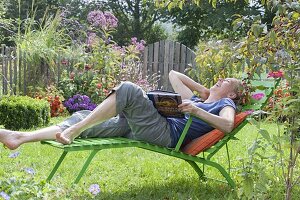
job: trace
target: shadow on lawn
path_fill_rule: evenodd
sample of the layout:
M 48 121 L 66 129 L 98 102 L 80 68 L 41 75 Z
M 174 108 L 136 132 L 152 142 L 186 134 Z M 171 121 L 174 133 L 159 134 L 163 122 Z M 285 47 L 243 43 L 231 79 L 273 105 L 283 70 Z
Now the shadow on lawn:
M 236 198 L 230 187 L 226 184 L 221 183 L 213 181 L 203 182 L 197 179 L 188 180 L 183 178 L 182 180 L 178 180 L 174 183 L 170 182 L 166 184 L 160 186 L 158 182 L 149 183 L 149 186 L 139 187 L 135 187 L 125 186 L 117 192 L 112 193 L 108 191 L 102 191 L 93 199 L 106 199 L 119 200 L 123 199 L 154 200 L 170 200 L 172 199 L 179 200 L 207 199 L 232 199 Z M 78 199 L 86 199 L 86 197 L 75 197 Z

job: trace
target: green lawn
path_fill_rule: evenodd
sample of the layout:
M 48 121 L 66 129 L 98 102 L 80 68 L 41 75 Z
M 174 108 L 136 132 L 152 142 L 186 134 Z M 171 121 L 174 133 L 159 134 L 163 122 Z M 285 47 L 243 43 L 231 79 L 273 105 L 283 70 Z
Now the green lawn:
M 238 199 L 236 191 L 232 191 L 228 185 L 218 181 L 210 180 L 203 182 L 198 179 L 197 175 L 187 163 L 181 160 L 141 149 L 134 148 L 112 149 L 104 150 L 99 152 L 78 185 L 71 184 L 81 167 L 89 152 L 75 152 L 68 154 L 66 159 L 50 184 L 46 184 L 44 181 L 61 153 L 61 150 L 45 145 L 38 143 L 25 144 L 16 151 L 21 153 L 15 158 L 9 158 L 11 151 L 0 147 L 0 192 L 4 190 L 8 193 L 14 192 L 15 197 L 10 199 L 94 199 L 161 199 L 165 200 L 174 199 Z M 247 150 L 257 135 L 253 126 L 248 125 L 236 136 L 241 140 L 235 141 L 231 141 L 229 146 L 232 159 L 232 165 L 235 169 L 241 167 L 241 163 L 237 158 L 242 158 L 247 157 Z M 262 199 L 284 199 L 283 186 L 271 185 L 269 191 Z M 99 184 L 101 192 L 95 198 L 88 190 L 91 184 Z M 226 163 L 225 147 L 215 158 L 219 163 Z M 240 180 L 240 176 L 236 170 L 232 172 L 233 179 L 237 182 L 239 191 L 241 186 Z M 221 178 L 220 174 L 209 167 L 206 172 L 213 177 Z M 25 168 L 34 168 L 35 174 L 31 175 L 24 171 Z M 265 123 L 264 126 L 271 131 L 274 129 L 274 125 Z M 294 196 L 300 192 L 294 190 Z M 55 123 L 62 119 L 56 119 Z

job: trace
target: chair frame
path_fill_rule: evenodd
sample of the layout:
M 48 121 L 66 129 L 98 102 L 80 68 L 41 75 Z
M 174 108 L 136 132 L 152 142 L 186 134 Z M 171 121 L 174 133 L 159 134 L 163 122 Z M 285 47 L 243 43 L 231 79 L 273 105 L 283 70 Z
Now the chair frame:
M 202 156 L 198 154 L 195 156 L 184 153 L 180 149 L 182 145 L 184 139 L 192 122 L 192 119 L 196 116 L 190 116 L 175 148 L 171 148 L 163 147 L 136 140 L 133 140 L 121 137 L 107 138 L 95 138 L 79 139 L 75 139 L 73 143 L 69 145 L 64 145 L 55 141 L 49 140 L 40 142 L 43 144 L 46 144 L 63 150 L 63 152 L 46 180 L 49 183 L 53 177 L 62 163 L 66 156 L 69 152 L 78 151 L 91 151 L 84 164 L 82 168 L 75 179 L 74 184 L 77 184 L 86 171 L 94 157 L 100 150 L 113 148 L 136 147 L 155 152 L 178 158 L 184 160 L 191 165 L 198 175 L 201 180 L 207 180 L 207 178 L 204 174 L 204 165 L 210 166 L 217 169 L 222 175 L 227 183 L 234 189 L 236 185 L 230 175 L 230 171 L 231 167 L 228 143 L 230 140 L 234 140 L 238 139 L 234 136 L 249 122 L 247 118 L 240 124 L 231 132 L 227 134 L 219 141 L 214 145 L 208 149 L 202 152 Z M 226 151 L 228 162 L 228 172 L 222 165 L 210 159 L 224 146 L 226 147 Z M 266 96 L 266 100 L 261 104 L 260 103 L 259 109 L 265 106 L 269 97 L 273 94 L 273 90 L 278 86 L 280 80 L 278 78 L 274 84 L 270 86 L 271 90 L 269 90 Z M 200 169 L 197 163 L 203 164 L 203 169 Z M 225 181 L 221 180 L 223 182 Z

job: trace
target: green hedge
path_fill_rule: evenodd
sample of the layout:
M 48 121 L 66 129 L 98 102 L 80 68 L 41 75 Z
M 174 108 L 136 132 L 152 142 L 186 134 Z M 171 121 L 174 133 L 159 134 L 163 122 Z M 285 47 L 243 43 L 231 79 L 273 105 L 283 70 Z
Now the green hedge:
M 48 102 L 44 100 L 33 99 L 33 98 L 26 96 L 3 96 L 0 100 L 0 124 L 3 125 L 7 129 L 13 130 L 28 129 L 35 127 L 43 126 L 48 124 L 50 120 L 50 107 Z

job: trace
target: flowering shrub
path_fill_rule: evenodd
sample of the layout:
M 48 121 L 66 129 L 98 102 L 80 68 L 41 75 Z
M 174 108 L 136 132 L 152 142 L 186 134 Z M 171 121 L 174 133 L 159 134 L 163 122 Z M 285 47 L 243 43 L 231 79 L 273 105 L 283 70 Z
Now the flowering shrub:
M 99 72 L 97 70 L 93 69 L 92 65 L 85 64 L 72 71 L 68 76 L 65 75 L 63 79 L 59 83 L 58 87 L 63 91 L 64 98 L 67 99 L 77 94 L 81 94 L 86 95 L 90 97 L 92 102 L 97 103 L 101 103 L 107 95 L 109 91 L 114 85 L 107 80 L 105 76 L 99 75 Z
M 48 103 L 49 101 L 50 107 L 51 117 L 56 117 L 60 115 L 64 115 L 63 114 L 65 110 L 65 108 L 63 106 L 62 101 L 61 101 L 59 96 L 52 96 L 48 95 L 47 98 Z
M 55 86 L 51 85 L 50 85 L 45 90 L 38 87 L 34 89 L 31 86 L 29 89 L 29 96 L 30 96 L 37 99 L 44 99 L 48 101 L 50 105 L 50 109 L 51 117 L 54 117 L 61 116 L 65 115 L 65 108 L 62 103 L 62 102 L 64 99 L 64 97 L 62 95 L 62 91 L 58 90 Z
M 142 64 L 140 63 L 132 63 L 132 65 L 126 65 L 122 68 L 119 79 L 121 81 L 130 81 L 136 84 L 142 88 L 143 90 L 148 91 L 152 90 L 157 89 L 158 85 L 158 81 L 160 77 L 158 74 L 153 74 L 150 76 L 143 77 L 142 72 Z
M 266 109 L 267 110 L 271 111 L 272 109 L 273 111 L 276 105 L 282 108 L 284 108 L 283 101 L 284 103 L 284 99 L 289 98 L 291 96 L 289 84 L 285 81 L 282 81 L 282 83 L 278 88 L 274 90 L 274 94 L 268 101 L 268 105 Z
M 59 88 L 63 91 L 64 98 L 67 99 L 77 94 L 88 95 L 94 103 L 101 103 L 107 95 L 111 89 L 122 81 L 130 81 L 136 83 L 146 90 L 156 89 L 159 76 L 155 75 L 148 77 L 142 77 L 141 62 L 140 58 L 145 48 L 145 41 L 143 40 L 138 41 L 136 37 L 133 37 L 130 44 L 126 46 L 119 46 L 112 40 L 111 35 L 118 23 L 118 19 L 110 13 L 95 10 L 89 13 L 87 17 L 87 20 L 89 24 L 86 43 L 87 49 L 87 59 L 79 62 L 72 67 L 73 70 L 69 73 L 64 72 L 63 77 L 59 84 Z M 73 61 L 63 60 L 62 64 L 67 67 L 71 66 Z
M 71 113 L 82 110 L 91 110 L 91 111 L 95 109 L 97 105 L 91 102 L 90 98 L 88 96 L 84 95 L 76 94 L 67 100 L 63 102 L 64 105 L 70 113 Z

